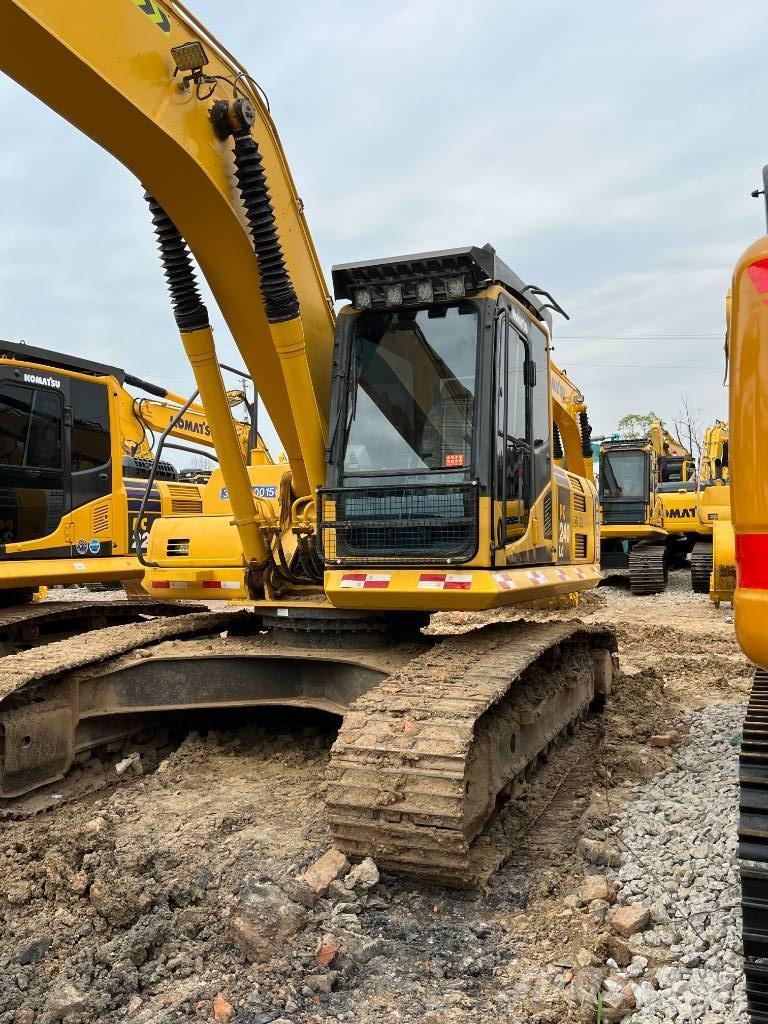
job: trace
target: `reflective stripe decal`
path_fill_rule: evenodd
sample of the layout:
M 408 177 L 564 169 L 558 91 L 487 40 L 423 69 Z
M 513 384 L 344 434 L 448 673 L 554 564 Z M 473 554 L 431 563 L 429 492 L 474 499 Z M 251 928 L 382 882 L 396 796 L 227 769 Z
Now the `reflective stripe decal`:
M 391 574 L 381 573 L 350 573 L 342 575 L 340 586 L 343 589 L 387 589 L 391 580 Z
M 471 589 L 472 581 L 472 574 L 448 573 L 421 573 L 417 584 L 418 589 L 439 590 L 467 590 Z
M 497 584 L 504 590 L 508 590 L 517 589 L 517 583 L 506 573 L 498 572 L 493 574 L 493 577 Z
M 752 589 L 768 590 L 768 534 L 741 534 L 736 536 L 737 586 L 741 588 Z
M 763 259 L 753 264 L 747 268 L 747 272 L 757 291 L 762 294 L 768 292 L 768 259 Z

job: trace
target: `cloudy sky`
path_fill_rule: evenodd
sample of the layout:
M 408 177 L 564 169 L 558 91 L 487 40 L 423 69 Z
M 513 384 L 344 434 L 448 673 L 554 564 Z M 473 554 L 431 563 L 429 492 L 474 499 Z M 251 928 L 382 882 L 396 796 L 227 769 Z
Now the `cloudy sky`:
M 480 7 L 455 0 L 390 0 L 386 3 L 193 0 L 194 9 L 265 87 L 325 270 L 337 262 L 490 241 L 521 277 L 550 289 L 571 315 L 570 323 L 556 323 L 555 357 L 586 394 L 596 433 L 610 432 L 624 413 L 653 410 L 672 421 L 684 392 L 705 422 L 726 414 L 722 351 L 724 294 L 737 255 L 764 229 L 763 210 L 749 195 L 768 159 L 768 77 L 765 71 L 768 19 L 764 0 L 645 0 L 641 3 L 489 0 Z M 170 312 L 141 190 L 125 170 L 14 84 L 0 76 L 0 113 L 4 141 L 0 153 L 0 336 L 106 360 L 182 392 L 193 387 Z M 240 361 L 219 317 L 216 337 L 223 362 Z

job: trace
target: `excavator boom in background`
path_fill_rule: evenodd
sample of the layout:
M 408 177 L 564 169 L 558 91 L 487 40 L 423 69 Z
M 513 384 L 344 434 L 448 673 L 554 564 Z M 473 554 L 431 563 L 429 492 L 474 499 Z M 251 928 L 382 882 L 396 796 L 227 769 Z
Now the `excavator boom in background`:
M 344 716 L 329 770 L 328 816 L 336 844 L 356 858 L 372 854 L 384 869 L 453 885 L 477 885 L 489 872 L 474 843 L 501 800 L 515 794 L 526 773 L 610 688 L 616 639 L 610 629 L 563 622 L 476 628 L 460 638 L 429 638 L 419 631 L 434 610 L 483 610 L 579 592 L 598 583 L 597 502 L 587 458 L 588 424 L 571 385 L 561 397 L 550 361 L 552 311 L 563 312 L 547 290 L 523 281 L 487 244 L 340 264 L 333 268 L 334 297 L 346 303 L 336 319 L 277 132 L 264 99 L 250 75 L 180 3 L 154 2 L 163 22 L 127 0 L 80 10 L 51 0 L 6 0 L 0 6 L 1 68 L 124 163 L 144 185 L 181 341 L 191 364 L 220 465 L 204 488 L 203 516 L 161 516 L 151 526 L 144 583 L 153 595 L 238 599 L 249 607 L 238 615 L 183 616 L 158 634 L 156 624 L 84 651 L 81 638 L 68 642 L 73 672 L 58 658 L 55 680 L 37 668 L 18 676 L 0 709 L 4 747 L 0 794 L 12 798 L 61 776 L 77 751 L 113 735 L 119 721 L 162 708 L 301 704 Z M 208 316 L 197 286 L 192 255 L 205 276 L 284 447 L 287 463 L 246 466 L 232 422 Z

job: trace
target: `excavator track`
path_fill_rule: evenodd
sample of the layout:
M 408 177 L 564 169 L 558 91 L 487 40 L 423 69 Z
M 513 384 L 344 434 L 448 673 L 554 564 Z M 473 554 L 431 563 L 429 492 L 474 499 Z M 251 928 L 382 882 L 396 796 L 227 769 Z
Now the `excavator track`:
M 690 557 L 691 577 L 692 590 L 697 593 L 708 594 L 710 590 L 710 581 L 713 568 L 713 548 L 711 543 L 697 542 L 692 549 Z
M 663 545 L 636 544 L 631 550 L 629 556 L 629 575 L 631 592 L 636 595 L 651 595 L 661 593 L 666 589 L 668 578 L 668 568 L 666 550 Z
M 582 718 L 596 698 L 609 692 L 616 641 L 612 629 L 569 622 L 494 626 L 443 640 L 430 651 L 417 657 L 358 700 L 349 709 L 332 752 L 326 799 L 329 821 L 336 844 L 355 859 L 371 855 L 384 870 L 433 883 L 465 888 L 479 887 L 500 863 L 482 844 L 482 833 L 501 801 L 514 795 L 536 763 Z
M 69 636 L 116 625 L 140 622 L 147 618 L 173 617 L 197 611 L 204 611 L 206 606 L 171 602 L 162 602 L 140 599 L 120 599 L 113 601 L 46 601 L 0 609 L 0 656 L 13 654 L 23 649 L 54 641 L 59 641 Z
M 746 863 L 741 866 L 743 941 L 748 1008 L 752 1024 L 768 1024 L 768 672 L 756 668 L 751 696 L 744 724 L 740 762 L 740 807 L 738 856 Z
M 3 658 L 0 679 L 0 798 L 9 799 L 61 778 L 71 765 L 74 753 L 72 722 L 74 713 L 72 689 L 66 682 L 67 674 L 92 667 L 166 641 L 214 633 L 228 627 L 235 619 L 231 613 L 206 611 L 101 628 Z M 131 723 L 126 716 L 116 730 L 130 729 Z

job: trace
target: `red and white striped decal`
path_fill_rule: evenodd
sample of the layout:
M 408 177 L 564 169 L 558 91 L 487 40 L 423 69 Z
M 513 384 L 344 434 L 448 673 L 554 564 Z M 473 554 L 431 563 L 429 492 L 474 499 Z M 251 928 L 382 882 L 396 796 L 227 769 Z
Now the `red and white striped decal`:
M 575 567 L 574 570 L 576 576 L 580 579 L 585 579 L 586 577 L 585 573 L 580 567 Z
M 421 573 L 417 584 L 418 589 L 439 590 L 470 590 L 472 582 L 472 574 L 450 573 Z
M 506 573 L 498 572 L 493 574 L 494 579 L 499 586 L 504 590 L 508 590 L 517 589 L 517 583 Z
M 387 589 L 391 580 L 391 574 L 381 573 L 349 573 L 342 576 L 340 586 L 343 589 Z
M 561 569 L 555 569 L 555 575 L 559 577 L 562 581 L 569 581 L 570 578 L 567 572 Z
M 547 579 L 546 575 L 542 572 L 534 570 L 535 571 L 528 571 L 527 575 L 534 584 L 539 585 L 546 583 Z

